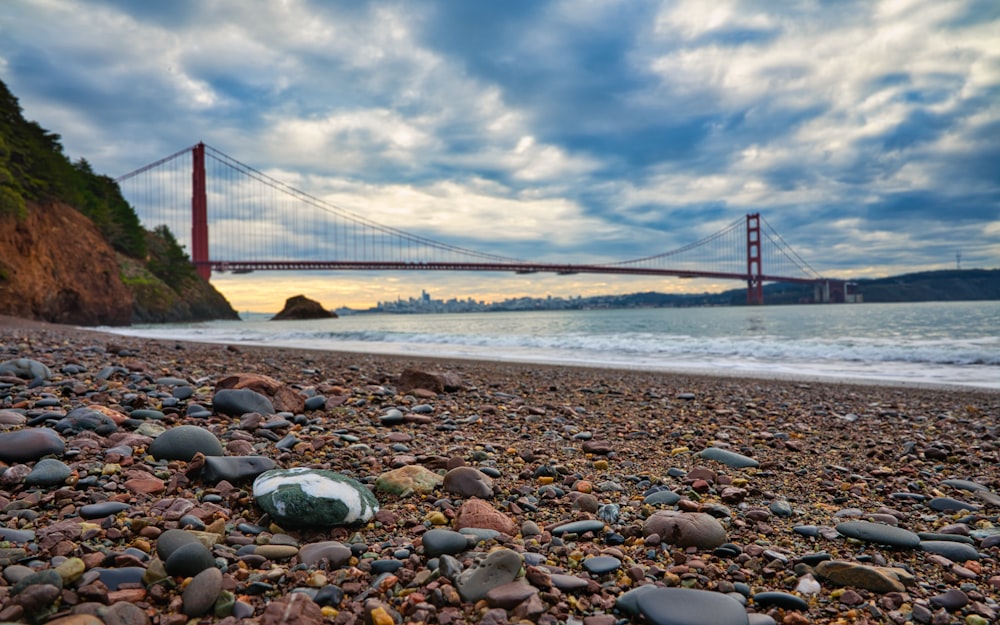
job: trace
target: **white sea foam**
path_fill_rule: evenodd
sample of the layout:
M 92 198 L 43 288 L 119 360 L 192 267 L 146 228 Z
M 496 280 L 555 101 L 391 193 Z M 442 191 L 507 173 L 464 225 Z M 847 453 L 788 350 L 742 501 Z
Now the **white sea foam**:
M 841 379 L 971 386 L 1000 389 L 1000 302 L 895 306 L 885 305 L 599 311 L 567 311 L 446 315 L 362 315 L 310 322 L 218 322 L 178 326 L 154 326 L 107 329 L 114 332 L 164 339 L 295 347 L 337 351 L 581 365 L 697 373 Z

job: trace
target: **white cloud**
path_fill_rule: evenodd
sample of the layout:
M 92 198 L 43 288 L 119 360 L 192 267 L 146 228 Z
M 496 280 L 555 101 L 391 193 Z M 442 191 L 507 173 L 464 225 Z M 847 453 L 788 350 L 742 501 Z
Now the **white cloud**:
M 971 3 L 960 0 L 886 0 L 848 3 L 771 3 L 687 0 L 663 3 L 652 19 L 644 19 L 647 8 L 608 0 L 543 2 L 524 11 L 495 7 L 509 22 L 470 24 L 477 36 L 433 30 L 434 4 L 278 2 L 114 3 L 43 0 L 6 5 L 0 19 L 0 71 L 31 118 L 61 135 L 72 157 L 86 156 L 98 170 L 118 175 L 200 139 L 287 183 L 373 219 L 436 238 L 478 242 L 501 254 L 546 240 L 553 255 L 592 243 L 595 257 L 619 259 L 608 247 L 630 241 L 639 255 L 690 242 L 752 209 L 798 218 L 821 210 L 860 220 L 785 233 L 794 244 L 808 240 L 822 259 L 839 238 L 847 241 L 836 258 L 866 266 L 864 245 L 894 246 L 916 265 L 938 262 L 905 235 L 947 222 L 930 220 L 959 201 L 980 245 L 997 222 L 983 218 L 1000 189 L 987 166 L 1000 113 L 1000 54 L 995 17 L 970 18 Z M 900 237 L 867 240 L 896 228 Z M 893 205 L 895 195 L 915 198 Z

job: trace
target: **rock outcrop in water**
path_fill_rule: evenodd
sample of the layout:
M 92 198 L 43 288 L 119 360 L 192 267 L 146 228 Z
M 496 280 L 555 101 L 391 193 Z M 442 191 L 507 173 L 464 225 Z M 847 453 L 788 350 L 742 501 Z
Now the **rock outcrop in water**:
M 270 319 L 279 321 L 288 320 L 301 320 L 331 318 L 337 318 L 336 314 L 326 309 L 318 302 L 308 298 L 303 295 L 297 295 L 287 299 L 283 309 L 277 314 Z

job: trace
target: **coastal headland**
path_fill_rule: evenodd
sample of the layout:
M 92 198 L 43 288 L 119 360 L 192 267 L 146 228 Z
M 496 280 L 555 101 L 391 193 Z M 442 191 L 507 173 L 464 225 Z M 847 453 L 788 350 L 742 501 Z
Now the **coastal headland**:
M 608 625 L 623 622 L 688 624 L 690 606 L 715 625 L 785 623 L 990 623 L 998 614 L 1000 519 L 1000 394 L 986 391 L 747 379 L 521 364 L 438 360 L 141 339 L 0 317 L 0 364 L 0 400 L 0 622 L 181 625 L 198 616 L 203 622 L 314 623 L 562 623 Z M 282 518 L 273 484 L 325 479 L 330 471 L 372 494 L 378 506 L 356 493 L 337 509 L 347 522 Z M 265 468 L 298 470 L 272 473 L 266 487 L 253 479 Z M 300 487 L 326 494 L 346 488 Z

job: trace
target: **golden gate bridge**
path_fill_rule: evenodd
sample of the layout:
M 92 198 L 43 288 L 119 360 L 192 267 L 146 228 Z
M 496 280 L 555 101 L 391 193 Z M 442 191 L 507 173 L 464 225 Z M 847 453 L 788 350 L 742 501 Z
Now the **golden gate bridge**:
M 200 275 L 208 280 L 213 272 L 247 273 L 263 270 L 459 271 L 574 274 L 614 274 L 738 280 L 747 283 L 747 304 L 762 304 L 764 282 L 792 283 L 814 285 L 814 302 L 845 302 L 845 281 L 821 277 L 758 213 L 750 213 L 702 239 L 663 253 L 609 263 L 563 263 L 537 262 L 483 252 L 444 242 L 375 221 L 300 190 L 231 157 L 201 142 L 115 179 L 147 229 L 165 225 L 190 252 L 192 261 Z M 318 253 L 329 254 L 326 258 L 316 259 Z

